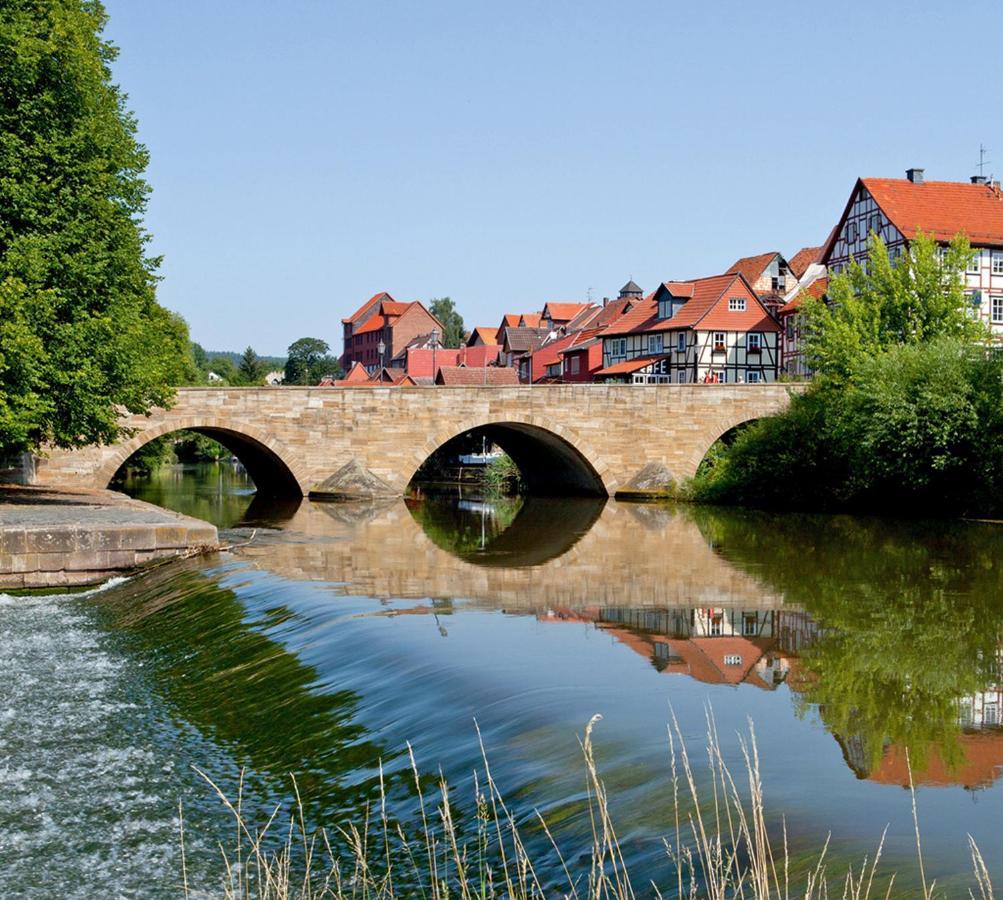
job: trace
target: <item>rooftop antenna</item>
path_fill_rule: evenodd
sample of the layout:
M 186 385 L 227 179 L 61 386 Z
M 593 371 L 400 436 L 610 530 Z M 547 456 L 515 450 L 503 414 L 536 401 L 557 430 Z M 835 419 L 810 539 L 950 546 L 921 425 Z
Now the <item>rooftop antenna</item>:
M 592 289 L 590 286 L 587 290 L 587 299 L 590 304 L 592 300 Z
M 980 142 L 979 152 L 980 154 L 980 159 L 978 164 L 979 173 L 980 177 L 984 177 L 984 168 L 991 160 L 986 159 L 986 155 L 989 150 Z

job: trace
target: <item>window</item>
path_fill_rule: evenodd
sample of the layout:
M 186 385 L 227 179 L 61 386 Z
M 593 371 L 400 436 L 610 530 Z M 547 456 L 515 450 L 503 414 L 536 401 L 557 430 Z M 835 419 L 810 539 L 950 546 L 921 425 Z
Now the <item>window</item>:
M 758 616 L 753 613 L 751 614 L 745 614 L 743 617 L 743 636 L 753 636 L 757 634 L 758 628 Z
M 881 228 L 881 218 L 880 214 L 872 214 L 869 219 L 868 230 L 874 232 L 880 236 Z
M 686 352 L 686 337 L 685 333 L 678 333 L 676 343 L 676 348 L 678 352 Z
M 671 318 L 673 314 L 672 303 L 671 299 L 667 300 L 660 300 L 658 307 L 658 319 L 667 319 Z
M 1003 296 L 998 295 L 991 298 L 991 322 L 994 324 L 1003 324 Z
M 651 354 L 658 354 L 663 352 L 663 334 L 652 334 L 648 339 L 648 352 Z
M 710 636 L 720 636 L 722 633 L 722 620 L 723 618 L 721 614 L 717 613 L 717 614 L 712 615 L 710 622 Z
M 678 370 L 677 375 L 677 383 L 681 384 L 686 383 L 686 370 Z
M 722 369 L 721 373 L 717 373 L 717 377 L 718 383 L 723 383 L 721 384 L 727 383 L 728 379 L 728 374 L 726 370 Z
M 981 258 L 981 251 L 975 250 L 972 258 L 969 263 L 967 270 L 969 274 L 980 274 Z
M 852 221 L 846 224 L 846 234 L 848 242 L 855 242 L 858 237 L 858 225 L 856 221 Z
M 725 339 L 725 332 L 713 332 L 713 352 L 725 352 L 726 348 Z
M 786 277 L 782 275 L 771 277 L 771 290 L 781 292 L 786 289 Z
M 574 356 L 567 360 L 568 366 L 568 370 L 569 374 L 579 374 L 580 359 L 578 356 Z
M 992 256 L 991 269 L 992 274 L 997 275 L 1003 275 L 1003 253 L 993 252 Z
M 756 371 L 749 371 L 747 374 L 747 382 L 751 384 L 752 383 L 758 383 L 761 381 L 761 377 L 760 372 Z
M 994 726 L 999 724 L 999 705 L 995 702 L 985 702 L 983 712 L 983 724 L 989 726 Z
M 622 357 L 626 355 L 626 338 L 616 338 L 609 341 L 609 356 L 612 358 Z
M 757 353 L 761 351 L 762 345 L 762 337 L 761 333 L 748 333 L 747 338 L 747 351 Z
M 746 298 L 729 298 L 728 305 L 728 311 L 746 311 Z

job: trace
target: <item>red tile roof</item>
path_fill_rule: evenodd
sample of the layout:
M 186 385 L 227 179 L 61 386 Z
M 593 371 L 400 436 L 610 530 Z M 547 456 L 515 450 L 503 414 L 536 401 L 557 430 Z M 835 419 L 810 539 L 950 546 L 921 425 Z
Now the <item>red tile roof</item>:
M 573 333 L 543 345 L 531 353 L 531 380 L 535 381 L 546 376 L 546 367 L 562 362 L 561 352 L 572 344 L 579 333 Z
M 758 255 L 741 258 L 734 263 L 730 268 L 726 270 L 726 274 L 742 274 L 750 284 L 754 284 L 763 274 L 768 265 L 780 254 L 776 250 Z
M 588 308 L 591 304 L 578 302 L 548 302 L 544 308 L 543 317 L 548 313 L 551 320 L 558 323 L 569 322 L 584 310 Z
M 341 320 L 343 324 L 353 323 L 356 321 L 376 304 L 385 299 L 393 302 L 393 298 L 386 292 L 379 292 L 375 294 L 350 316 Z
M 536 328 L 541 326 L 542 316 L 540 313 L 525 313 L 520 315 L 519 322 L 521 327 L 525 327 Z
M 799 279 L 804 275 L 810 265 L 821 261 L 823 246 L 814 247 L 805 247 L 798 251 L 789 261 L 790 268 L 795 277 Z
M 668 357 L 664 354 L 658 354 L 649 356 L 637 357 L 627 361 L 618 363 L 605 368 L 601 369 L 594 374 L 598 375 L 606 375 L 627 374 L 632 373 L 644 368 L 653 362 Z
M 486 345 L 498 345 L 497 334 L 497 330 L 490 327 L 479 326 L 472 329 L 468 342 L 478 338 Z
M 671 319 L 659 319 L 655 292 L 615 322 L 603 332 L 603 337 L 634 333 L 655 332 L 687 328 L 702 330 L 746 331 L 778 331 L 779 327 L 741 274 L 725 274 L 686 282 L 666 282 L 662 287 L 675 297 L 681 296 L 680 288 L 693 294 Z M 728 311 L 727 300 L 730 295 L 746 297 L 746 311 Z
M 328 383 L 322 382 L 322 386 L 347 386 L 365 384 L 369 382 L 370 376 L 364 366 L 356 360 L 353 364 L 349 372 L 343 379 Z
M 518 373 L 511 367 L 478 367 L 440 366 L 435 383 L 447 386 L 476 386 L 487 385 L 496 386 L 519 385 Z
M 867 190 L 887 217 L 908 240 L 914 239 L 918 231 L 932 235 L 937 241 L 948 242 L 959 232 L 964 232 L 974 246 L 1003 246 L 1003 192 L 993 186 L 958 182 L 927 181 L 917 184 L 906 179 L 860 178 L 852 191 L 840 221 L 844 219 L 861 186 Z M 835 228 L 823 248 L 823 258 L 827 259 L 838 233 Z
M 805 296 L 810 296 L 817 299 L 822 297 L 828 289 L 829 279 L 826 277 L 820 277 L 803 289 L 789 302 L 779 310 L 778 315 L 786 315 L 797 311 L 801 306 Z

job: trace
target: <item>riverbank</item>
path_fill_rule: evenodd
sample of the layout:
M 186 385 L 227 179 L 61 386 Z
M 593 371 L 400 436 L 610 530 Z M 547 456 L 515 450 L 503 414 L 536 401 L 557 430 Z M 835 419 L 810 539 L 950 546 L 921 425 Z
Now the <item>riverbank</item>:
M 173 557 L 201 549 L 212 549 L 218 545 L 217 528 L 206 522 L 163 509 L 110 490 L 72 490 L 4 485 L 0 485 L 0 588 L 25 589 L 94 584 L 110 576 L 129 572 L 151 561 Z

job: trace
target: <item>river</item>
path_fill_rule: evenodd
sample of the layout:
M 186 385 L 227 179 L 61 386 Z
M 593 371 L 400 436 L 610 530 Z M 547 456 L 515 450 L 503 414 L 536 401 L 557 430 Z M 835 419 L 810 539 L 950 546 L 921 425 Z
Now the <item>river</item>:
M 827 863 L 833 878 L 874 851 L 887 825 L 880 873 L 905 889 L 918 884 L 906 749 L 912 764 L 927 876 L 955 896 L 971 882 L 967 833 L 976 839 L 995 876 L 1003 878 L 1003 815 L 1000 647 L 1003 607 L 999 528 L 988 524 L 812 516 L 534 498 L 491 504 L 463 497 L 366 505 L 263 503 L 240 471 L 219 465 L 165 469 L 125 485 L 130 494 L 215 522 L 231 549 L 76 594 L 0 598 L 3 732 L 0 753 L 0 859 L 3 896 L 178 896 L 181 890 L 180 802 L 186 836 L 185 863 L 190 884 L 212 895 L 223 877 L 217 842 L 231 839 L 231 819 L 200 771 L 235 798 L 242 779 L 245 814 L 260 821 L 291 796 L 294 772 L 310 828 L 360 822 L 375 794 L 382 760 L 392 808 L 405 818 L 415 796 L 406 772 L 409 741 L 423 776 L 448 778 L 460 819 L 474 817 L 472 772 L 481 769 L 478 728 L 500 789 L 521 818 L 544 880 L 560 881 L 545 838 L 531 823 L 534 809 L 546 816 L 571 865 L 584 865 L 590 835 L 580 737 L 596 712 L 595 748 L 626 861 L 641 895 L 652 879 L 670 896 L 676 881 L 662 838 L 674 840 L 668 728 L 674 716 L 703 789 L 709 781 L 705 736 L 712 715 L 724 760 L 744 778 L 740 736 L 755 728 L 769 831 L 780 841 L 786 825 L 793 867 L 803 869 L 831 834 Z

